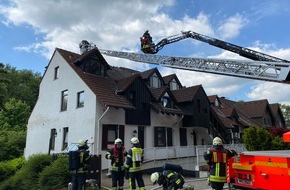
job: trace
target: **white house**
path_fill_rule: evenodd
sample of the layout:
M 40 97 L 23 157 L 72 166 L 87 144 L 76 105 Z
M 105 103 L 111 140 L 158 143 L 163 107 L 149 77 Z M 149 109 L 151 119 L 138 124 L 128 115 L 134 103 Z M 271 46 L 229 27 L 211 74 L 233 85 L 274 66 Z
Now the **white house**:
M 60 153 L 81 139 L 88 139 L 91 153 L 105 155 L 107 148 L 111 146 L 117 137 L 123 139 L 126 150 L 131 147 L 130 140 L 133 136 L 137 136 L 143 148 L 157 147 L 184 146 L 211 143 L 209 115 L 210 105 L 206 95 L 201 85 L 188 88 L 183 87 L 175 75 L 162 77 L 156 68 L 143 72 L 139 72 L 124 68 L 111 67 L 96 48 L 82 54 L 78 54 L 57 48 L 52 56 L 41 81 L 38 100 L 29 119 L 27 127 L 27 136 L 25 152 L 25 157 L 38 153 Z M 108 163 L 102 155 L 102 169 L 107 168 Z

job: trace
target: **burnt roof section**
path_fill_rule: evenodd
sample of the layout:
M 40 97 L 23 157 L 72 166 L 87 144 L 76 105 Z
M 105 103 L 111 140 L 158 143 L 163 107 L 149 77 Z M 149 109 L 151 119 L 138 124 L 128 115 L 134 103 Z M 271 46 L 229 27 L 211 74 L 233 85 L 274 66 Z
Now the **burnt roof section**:
M 109 77 L 115 80 L 119 80 L 130 77 L 137 74 L 140 74 L 140 72 L 135 70 L 130 69 L 122 67 L 115 67 L 111 66 L 111 69 L 107 71 L 107 73 L 108 77 Z
M 112 68 L 111 67 L 104 58 L 97 48 L 94 48 L 86 52 L 79 56 L 79 58 L 75 60 L 74 64 L 78 65 L 79 64 L 83 61 L 88 60 L 86 59 L 91 59 L 95 56 L 97 56 L 100 60 L 107 68 L 108 69 Z

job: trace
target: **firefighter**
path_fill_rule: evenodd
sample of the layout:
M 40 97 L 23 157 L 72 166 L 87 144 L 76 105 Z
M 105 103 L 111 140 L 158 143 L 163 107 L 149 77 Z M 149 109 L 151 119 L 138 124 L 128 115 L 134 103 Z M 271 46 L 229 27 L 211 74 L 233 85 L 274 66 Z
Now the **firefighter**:
M 141 147 L 140 148 L 139 140 L 137 137 L 133 137 L 131 140 L 132 147 L 128 152 L 125 166 L 126 168 L 126 179 L 130 180 L 129 181 L 129 186 L 130 190 L 135 190 L 136 188 L 136 180 L 140 190 L 145 190 L 145 186 L 142 174 L 141 168 L 143 161 L 143 151 Z
M 207 149 L 207 150 L 204 154 L 204 158 L 206 161 L 209 167 L 209 182 L 213 190 L 222 190 L 224 185 L 227 181 L 227 163 L 228 159 L 236 155 L 236 151 L 232 150 L 225 149 L 222 142 L 221 138 L 217 137 L 216 136 L 213 140 L 213 144 L 212 148 Z
M 105 156 L 106 158 L 111 160 L 111 165 L 112 183 L 112 190 L 123 190 L 125 171 L 125 165 L 124 167 L 125 158 L 127 154 L 126 150 L 124 149 L 122 140 L 119 138 L 117 138 L 114 143 L 115 145 L 114 147 L 108 150 Z M 119 188 L 116 187 L 118 186 Z
M 159 184 L 161 186 L 163 186 L 163 190 L 174 190 L 183 188 L 184 183 L 184 179 L 182 175 L 172 170 L 165 170 L 162 172 L 158 172 L 152 173 L 150 179 L 154 186 L 156 183 Z
M 81 190 L 86 187 L 85 186 L 88 171 L 88 167 L 90 162 L 91 157 L 89 152 L 88 149 L 89 148 L 87 144 L 87 141 L 89 140 L 79 140 L 77 146 L 78 146 L 78 150 L 79 162 L 80 165 L 77 170 L 73 171 L 72 180 L 72 190 Z

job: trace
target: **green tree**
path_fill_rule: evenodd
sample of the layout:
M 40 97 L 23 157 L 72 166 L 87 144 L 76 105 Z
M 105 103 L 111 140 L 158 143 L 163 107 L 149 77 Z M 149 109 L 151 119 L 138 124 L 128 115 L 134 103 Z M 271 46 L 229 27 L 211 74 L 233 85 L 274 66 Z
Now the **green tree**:
M 5 97 L 6 97 L 8 91 L 7 90 L 7 85 L 9 82 L 9 80 L 7 78 L 7 73 L 5 69 L 4 70 L 4 66 L 1 62 L 0 65 L 0 109 L 2 108 L 5 101 Z
M 251 151 L 258 150 L 267 150 L 271 149 L 271 139 L 272 141 L 271 135 L 266 129 L 252 126 L 244 130 L 243 141 L 247 150 Z
M 40 73 L 33 73 L 32 71 L 28 70 L 16 70 L 16 68 L 9 65 L 6 65 L 5 69 L 7 73 L 7 78 L 11 82 L 7 83 L 7 101 L 11 98 L 15 98 L 21 100 L 29 105 L 31 110 L 33 108 L 37 100 L 39 91 L 39 85 L 41 81 L 41 77 Z
M 286 121 L 290 122 L 290 105 L 289 105 L 284 104 L 280 105 L 281 110 L 285 119 L 285 121 Z
M 20 157 L 23 155 L 25 146 L 26 138 L 26 132 L 24 131 L 6 131 L 2 130 L 1 132 L 0 130 L 0 145 L 1 149 L 0 154 L 0 161 L 5 161 Z
M 28 105 L 20 100 L 14 99 L 16 98 L 11 98 L 9 101 L 4 104 L 4 108 L 0 111 L 0 130 L 18 130 L 16 131 L 22 130 L 26 130 L 26 126 L 29 118 L 30 113 L 30 109 Z

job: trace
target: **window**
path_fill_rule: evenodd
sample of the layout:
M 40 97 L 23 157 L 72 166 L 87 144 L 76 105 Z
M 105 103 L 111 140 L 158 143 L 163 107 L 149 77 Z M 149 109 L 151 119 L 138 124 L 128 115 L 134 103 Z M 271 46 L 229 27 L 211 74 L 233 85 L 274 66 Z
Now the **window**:
M 136 92 L 134 91 L 130 91 L 129 99 L 131 103 L 135 106 L 136 106 Z
M 150 78 L 150 86 L 156 88 L 161 87 L 161 82 L 157 74 L 155 72 Z
M 102 142 L 102 150 L 106 150 L 112 146 L 114 146 L 114 142 L 116 138 L 121 138 L 124 142 L 124 125 L 103 125 Z
M 62 150 L 66 149 L 68 146 L 68 134 L 69 128 L 68 127 L 64 127 L 63 130 L 63 139 Z
M 55 148 L 55 139 L 57 135 L 57 132 L 55 128 L 51 129 L 50 139 L 49 146 L 49 151 L 52 150 L 56 149 Z
M 54 72 L 54 78 L 55 80 L 59 78 L 59 66 L 57 67 L 55 67 Z
M 215 99 L 214 103 L 215 107 L 219 107 L 220 105 L 218 99 Z
M 161 105 L 162 103 L 163 107 L 170 108 L 174 108 L 174 104 L 170 98 L 168 94 L 169 93 L 165 93 L 163 97 L 161 99 Z
M 68 96 L 68 90 L 64 90 L 63 92 L 62 90 L 61 97 L 61 111 L 66 111 L 67 110 Z
M 175 79 L 173 79 L 170 83 L 170 90 L 175 90 L 179 89 L 179 85 L 177 83 Z
M 78 92 L 77 95 L 77 108 L 84 107 L 84 91 L 80 91 L 82 92 Z
M 172 128 L 164 127 L 155 127 L 154 130 L 155 147 L 161 147 L 172 146 Z

